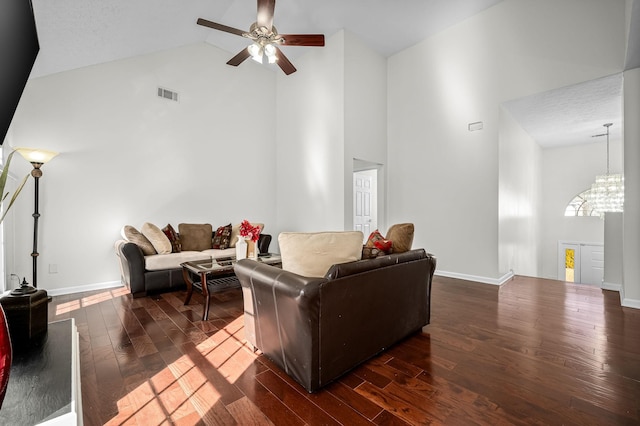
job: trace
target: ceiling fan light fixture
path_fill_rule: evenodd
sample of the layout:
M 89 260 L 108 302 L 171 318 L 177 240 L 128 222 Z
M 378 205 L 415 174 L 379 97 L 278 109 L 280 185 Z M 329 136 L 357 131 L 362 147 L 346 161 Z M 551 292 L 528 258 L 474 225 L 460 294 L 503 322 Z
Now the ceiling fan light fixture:
M 280 35 L 273 23 L 273 17 L 276 0 L 257 0 L 257 20 L 250 27 L 248 33 L 239 29 L 200 18 L 195 22 L 200 25 L 249 39 L 254 43 L 242 50 L 228 61 L 227 65 L 236 66 L 250 58 L 260 63 L 276 64 L 287 75 L 297 71 L 295 67 L 278 47 L 279 45 L 294 46 L 314 46 L 321 47 L 325 45 L 323 34 L 288 34 Z
M 257 62 L 262 63 L 263 52 L 263 48 L 260 44 L 256 42 L 248 46 L 248 51 L 252 58 L 254 60 Z
M 264 48 L 264 52 L 268 58 L 268 62 L 271 64 L 275 63 L 277 59 L 276 53 L 276 47 L 272 44 L 267 44 Z

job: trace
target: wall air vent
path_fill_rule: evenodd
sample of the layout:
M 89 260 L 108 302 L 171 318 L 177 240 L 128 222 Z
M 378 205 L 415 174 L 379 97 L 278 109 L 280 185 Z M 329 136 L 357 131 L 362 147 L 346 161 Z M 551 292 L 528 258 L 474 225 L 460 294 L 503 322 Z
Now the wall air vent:
M 157 92 L 158 97 L 164 98 L 169 100 L 178 101 L 178 93 L 161 87 L 158 87 Z

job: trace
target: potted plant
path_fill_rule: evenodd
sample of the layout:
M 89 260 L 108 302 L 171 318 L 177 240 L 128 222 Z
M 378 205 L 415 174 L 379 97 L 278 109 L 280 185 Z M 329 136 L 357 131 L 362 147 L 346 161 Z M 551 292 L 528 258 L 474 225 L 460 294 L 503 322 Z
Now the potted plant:
M 0 408 L 6 392 L 8 383 L 12 357 L 12 351 L 10 337 L 5 315 L 2 305 L 0 305 Z M 9 192 L 4 193 L 7 180 L 10 163 L 15 151 L 11 151 L 0 175 L 0 193 L 2 197 L 0 202 L 4 202 L 8 196 Z M 14 192 L 0 219 L 0 225 L 24 186 L 29 175 L 27 174 Z

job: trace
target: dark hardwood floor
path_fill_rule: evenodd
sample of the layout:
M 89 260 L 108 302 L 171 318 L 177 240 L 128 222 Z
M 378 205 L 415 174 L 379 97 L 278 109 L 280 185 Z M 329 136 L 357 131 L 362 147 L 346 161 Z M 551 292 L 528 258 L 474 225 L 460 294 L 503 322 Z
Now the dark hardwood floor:
M 124 288 L 55 297 L 49 307 L 50 321 L 75 317 L 80 334 L 83 411 L 85 425 L 248 424 L 300 425 L 304 424 L 385 425 L 424 424 L 474 425 L 530 424 L 545 425 L 640 425 L 640 311 L 620 306 L 618 293 L 591 287 L 517 276 L 501 287 L 438 277 L 434 279 L 431 324 L 318 392 L 310 395 L 263 356 L 251 352 L 244 342 L 241 293 L 239 289 L 218 294 L 212 306 L 209 321 L 202 322 L 202 297 L 195 294 L 190 306 L 183 306 L 183 291 L 133 300 Z

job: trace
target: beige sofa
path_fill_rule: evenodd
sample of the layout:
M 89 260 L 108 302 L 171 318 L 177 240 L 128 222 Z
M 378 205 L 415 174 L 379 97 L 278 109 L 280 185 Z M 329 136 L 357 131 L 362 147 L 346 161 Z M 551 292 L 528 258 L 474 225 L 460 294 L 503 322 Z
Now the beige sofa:
M 236 256 L 235 241 L 230 241 L 230 247 L 222 249 L 216 249 L 212 248 L 215 232 L 210 224 L 180 224 L 179 228 L 183 235 L 176 232 L 176 236 L 181 237 L 187 250 L 172 251 L 172 241 L 164 241 L 157 232 L 145 233 L 151 237 L 143 239 L 129 228 L 126 236 L 124 227 L 122 234 L 123 238 L 116 241 L 114 246 L 120 269 L 122 283 L 128 287 L 134 297 L 141 297 L 151 293 L 181 289 L 185 284 L 181 264 L 188 261 L 209 260 L 213 258 L 217 259 Z M 264 253 L 268 252 L 271 236 L 267 234 L 261 234 L 258 243 L 259 251 Z M 239 225 L 234 225 L 229 237 L 237 239 Z M 153 235 L 162 241 L 154 240 Z

